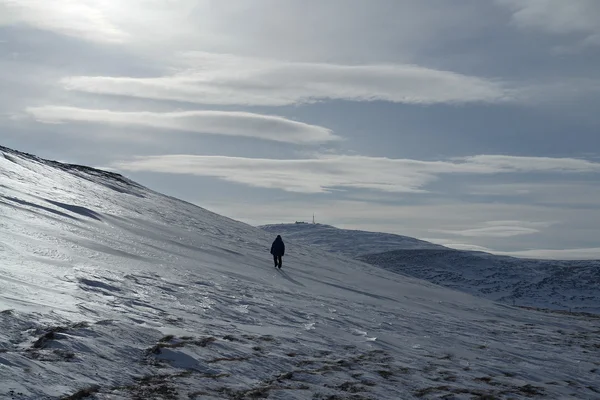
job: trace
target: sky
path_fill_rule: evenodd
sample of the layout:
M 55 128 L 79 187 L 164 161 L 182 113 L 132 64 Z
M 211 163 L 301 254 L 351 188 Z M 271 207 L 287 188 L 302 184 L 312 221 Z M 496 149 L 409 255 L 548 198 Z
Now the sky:
M 0 144 L 51 159 L 114 170 L 155 190 L 254 225 L 312 220 L 344 228 L 399 233 L 454 247 L 530 257 L 600 259 L 600 71 L 600 2 L 593 0 L 223 0 L 0 0 Z

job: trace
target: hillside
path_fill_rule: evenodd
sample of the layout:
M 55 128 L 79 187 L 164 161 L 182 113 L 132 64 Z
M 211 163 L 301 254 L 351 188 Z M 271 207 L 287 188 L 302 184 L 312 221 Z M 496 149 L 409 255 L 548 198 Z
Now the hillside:
M 598 326 L 598 320 L 541 313 L 504 306 L 383 269 L 300 245 L 289 246 L 281 273 L 273 269 L 268 252 L 271 234 L 152 191 L 117 174 L 53 162 L 0 147 L 0 398 L 9 399 L 299 399 L 568 398 L 599 398 Z
M 272 234 L 279 233 L 295 243 L 318 245 L 321 249 L 360 260 L 393 272 L 411 276 L 492 300 L 515 305 L 587 312 L 600 314 L 600 261 L 565 261 L 522 259 L 479 252 L 454 250 L 409 237 L 389 234 L 340 229 L 324 225 L 300 224 L 282 224 L 261 227 Z
M 447 250 L 399 250 L 383 253 L 360 256 L 358 259 L 384 268 L 388 270 L 414 276 L 441 285 L 497 301 L 524 306 L 587 312 L 600 314 L 600 261 L 555 261 L 522 259 L 492 255 L 487 253 Z

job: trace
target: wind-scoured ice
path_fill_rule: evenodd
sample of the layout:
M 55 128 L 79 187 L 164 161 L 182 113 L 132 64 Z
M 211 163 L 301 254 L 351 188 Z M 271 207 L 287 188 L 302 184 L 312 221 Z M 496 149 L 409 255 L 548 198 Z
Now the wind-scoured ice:
M 600 398 L 599 320 L 534 312 L 494 303 L 348 259 L 303 246 L 288 246 L 282 272 L 273 269 L 269 249 L 273 235 L 142 187 L 115 174 L 53 163 L 0 147 L 0 263 L 0 398 L 29 399 L 87 398 L 94 399 L 336 399 L 487 398 Z

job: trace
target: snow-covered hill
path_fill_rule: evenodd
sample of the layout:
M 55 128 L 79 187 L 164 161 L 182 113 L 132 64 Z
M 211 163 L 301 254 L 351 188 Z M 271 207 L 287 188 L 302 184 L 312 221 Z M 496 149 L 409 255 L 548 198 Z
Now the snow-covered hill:
M 524 306 L 588 312 L 600 314 L 600 261 L 557 261 L 520 259 L 493 255 L 486 253 L 449 250 L 399 250 L 384 253 L 361 256 L 359 259 L 395 272 L 400 272 L 452 288 L 497 301 Z
M 598 348 L 599 320 L 542 313 L 501 305 L 362 263 L 290 243 L 281 273 L 273 269 L 268 251 L 273 235 L 152 191 L 115 174 L 46 161 L 0 147 L 0 399 L 287 399 L 576 398 L 600 398 Z
M 301 223 L 293 224 L 277 224 L 260 226 L 260 228 L 273 234 L 281 234 L 295 242 L 318 247 L 323 250 L 345 256 L 353 258 L 367 254 L 380 253 L 402 249 L 446 249 L 446 247 L 410 237 L 392 234 L 355 230 L 340 229 L 329 225 Z
M 260 227 L 274 234 L 279 233 L 298 243 L 319 245 L 321 249 L 360 260 L 396 272 L 427 280 L 434 283 L 493 300 L 515 305 L 588 312 L 600 314 L 600 261 L 563 261 L 522 259 L 479 252 L 454 250 L 409 237 L 382 233 L 345 230 L 323 225 L 301 224 L 281 224 Z

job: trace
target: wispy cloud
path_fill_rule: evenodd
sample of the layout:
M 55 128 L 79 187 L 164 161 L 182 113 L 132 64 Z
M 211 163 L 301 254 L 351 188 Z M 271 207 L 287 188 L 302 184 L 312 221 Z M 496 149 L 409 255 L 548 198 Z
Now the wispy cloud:
M 574 181 L 571 179 L 567 182 L 562 181 L 543 183 L 532 182 L 524 183 L 505 183 L 468 185 L 467 193 L 478 196 L 487 196 L 499 198 L 517 198 L 538 204 L 557 204 L 567 205 L 574 207 L 592 207 L 596 208 L 600 207 L 600 188 L 595 181 Z
M 486 227 L 463 230 L 451 231 L 443 230 L 439 230 L 436 232 L 468 237 L 509 237 L 521 235 L 534 234 L 539 232 L 539 230 L 531 228 L 515 226 L 492 226 L 490 227 Z
M 217 177 L 224 180 L 262 188 L 275 188 L 293 192 L 318 193 L 327 192 L 335 188 L 359 188 L 398 193 L 402 192 L 411 193 L 423 192 L 427 184 L 433 182 L 442 174 L 488 174 L 530 172 L 542 173 L 547 172 L 561 173 L 600 172 L 600 163 L 595 163 L 585 160 L 565 158 L 519 157 L 484 155 L 446 161 L 425 161 L 406 159 L 394 159 L 378 157 L 335 155 L 320 156 L 312 159 L 282 160 L 216 156 L 180 155 L 165 155 L 161 156 L 139 157 L 133 160 L 115 163 L 113 167 L 123 170 L 134 171 L 147 171 Z
M 500 155 L 479 155 L 456 159 L 474 167 L 489 168 L 495 171 L 502 172 L 542 172 L 547 171 L 580 172 L 596 172 L 600 171 L 600 163 L 593 162 L 581 159 L 573 158 L 535 157 L 512 156 Z
M 508 237 L 540 233 L 542 228 L 546 228 L 554 224 L 551 222 L 540 222 L 518 221 L 488 221 L 478 227 L 466 229 L 448 230 L 431 230 L 434 232 L 446 234 L 454 236 L 471 237 Z
M 395 192 L 418 192 L 423 183 L 436 178 L 432 175 L 416 171 L 398 170 L 399 165 L 387 159 L 350 156 L 338 156 L 299 160 L 284 160 L 215 156 L 171 155 L 166 156 L 140 157 L 132 161 L 126 161 L 113 164 L 117 169 L 133 171 L 146 171 L 187 174 L 218 177 L 224 180 L 256 187 L 279 189 L 292 192 L 316 193 L 327 192 L 336 187 L 353 188 L 368 188 L 376 190 Z
M 113 24 L 104 13 L 98 2 L 87 0 L 0 0 L 0 25 L 26 24 L 39 29 L 51 31 L 70 36 L 98 42 L 123 42 L 128 38 L 128 34 Z
M 511 91 L 498 82 L 477 77 L 412 65 L 346 65 L 315 63 L 298 63 L 205 53 L 188 53 L 179 62 L 185 64 L 181 71 L 172 75 L 152 78 L 86 76 L 66 77 L 63 82 L 66 89 L 95 93 L 209 104 L 237 104 L 275 106 L 313 102 L 328 99 L 367 101 L 380 100 L 399 103 L 424 104 L 445 103 L 500 102 L 510 99 Z
M 508 7 L 512 12 L 512 22 L 520 28 L 533 29 L 551 34 L 580 34 L 583 38 L 580 44 L 587 45 L 593 45 L 600 44 L 600 2 L 593 0 L 572 0 L 568 1 L 558 0 L 495 0 L 498 4 Z
M 54 123 L 81 122 L 107 124 L 123 126 L 133 126 L 207 134 L 250 137 L 260 139 L 300 144 L 320 143 L 340 139 L 328 129 L 320 126 L 311 125 L 286 119 L 281 117 L 242 112 L 208 111 L 193 111 L 164 113 L 148 112 L 123 112 L 104 110 L 95 110 L 69 107 L 46 106 L 42 107 L 32 107 L 25 110 L 36 120 L 43 123 Z

